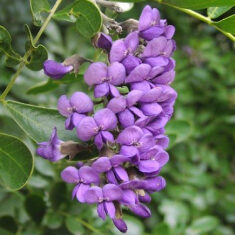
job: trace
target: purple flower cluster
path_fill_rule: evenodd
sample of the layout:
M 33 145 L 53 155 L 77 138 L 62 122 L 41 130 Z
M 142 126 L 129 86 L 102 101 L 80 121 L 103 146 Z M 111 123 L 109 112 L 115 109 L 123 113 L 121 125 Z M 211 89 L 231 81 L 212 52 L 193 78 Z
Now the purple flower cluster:
M 102 33 L 98 37 L 95 47 L 100 47 L 108 53 L 109 65 L 101 62 L 91 63 L 84 75 L 85 82 L 90 86 L 94 87 L 94 97 L 101 97 L 104 101 L 103 109 L 93 112 L 93 102 L 87 95 L 81 92 L 75 92 L 69 99 L 64 95 L 59 98 L 58 107 L 60 114 L 66 117 L 65 126 L 68 130 L 76 129 L 78 138 L 83 141 L 93 141 L 100 153 L 98 157 L 81 165 L 67 167 L 62 171 L 61 176 L 64 181 L 75 185 L 72 195 L 81 203 L 96 204 L 98 215 L 104 220 L 108 215 L 120 231 L 126 232 L 127 227 L 122 217 L 122 209 L 126 208 L 143 218 L 151 216 L 151 212 L 145 204 L 151 201 L 150 194 L 164 188 L 166 184 L 165 180 L 159 174 L 163 166 L 167 163 L 169 156 L 166 150 L 169 140 L 165 133 L 164 127 L 171 117 L 173 112 L 173 107 L 177 94 L 170 85 L 175 75 L 175 61 L 170 57 L 175 49 L 175 42 L 172 38 L 175 30 L 172 25 L 167 25 L 166 20 L 162 20 L 157 9 L 146 6 L 143 10 L 139 20 L 138 31 L 131 32 L 125 38 L 114 41 L 108 36 Z M 64 142 L 58 139 L 55 129 L 49 142 L 40 143 L 37 154 L 52 161 L 59 160 L 67 155 L 60 149 Z M 47 74 L 52 74 L 48 71 L 56 71 L 56 77 L 60 77 L 58 73 L 62 65 L 56 68 L 46 68 Z M 120 88 L 124 86 L 129 89 L 124 95 Z M 64 66 L 65 71 L 71 71 L 71 68 Z

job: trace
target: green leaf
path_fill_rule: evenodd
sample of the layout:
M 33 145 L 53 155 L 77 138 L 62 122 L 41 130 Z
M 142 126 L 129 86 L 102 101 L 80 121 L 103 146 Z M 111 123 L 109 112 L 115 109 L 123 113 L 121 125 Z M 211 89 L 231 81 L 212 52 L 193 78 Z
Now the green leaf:
M 159 223 L 154 227 L 153 234 L 160 235 L 169 235 L 171 234 L 169 226 L 165 223 Z
M 46 226 L 51 229 L 56 229 L 60 227 L 63 221 L 63 217 L 62 216 L 58 214 L 53 211 L 49 211 L 45 216 L 43 220 L 43 225 L 47 225 Z
M 26 211 L 30 217 L 31 217 L 33 221 L 39 224 L 40 224 L 45 214 L 46 210 L 46 205 L 42 198 L 39 195 L 35 194 L 31 194 L 27 196 L 25 202 L 25 207 Z
M 211 231 L 215 231 L 215 230 L 219 223 L 219 221 L 216 217 L 212 216 L 205 216 L 195 220 L 194 220 L 192 224 L 186 231 L 187 234 L 198 234 L 207 233 Z
M 161 0 L 157 0 L 164 3 L 168 3 L 179 7 L 191 9 L 202 9 L 210 7 L 223 6 L 234 6 L 235 4 L 235 0 Z
M 40 83 L 39 83 L 28 89 L 26 93 L 31 95 L 35 95 L 51 91 L 59 87 L 59 84 L 54 82 L 50 79 L 46 80 L 48 81 L 44 81 Z
M 42 69 L 43 67 L 43 63 L 48 57 L 47 49 L 41 44 L 40 44 L 37 46 L 35 46 L 33 42 L 33 38 L 30 30 L 28 25 L 25 25 L 25 29 L 27 33 L 28 37 L 28 41 L 26 43 L 25 47 L 26 51 L 31 50 L 31 53 L 27 63 L 26 66 L 30 69 L 34 71 L 38 71 Z
M 100 31 L 102 23 L 102 19 L 101 14 L 99 9 L 92 1 L 86 0 L 78 0 L 73 3 L 62 10 L 57 12 L 54 16 L 55 19 L 60 20 L 64 20 L 72 22 L 76 22 L 76 27 L 79 32 L 85 37 L 89 39 L 90 38 L 95 35 L 98 31 Z
M 6 65 L 10 67 L 17 65 L 20 61 L 21 58 L 19 54 L 17 54 L 12 48 L 12 44 L 11 46 L 12 39 L 7 29 L 0 25 L 0 52 L 3 52 L 5 54 L 6 58 Z
M 78 221 L 75 217 L 71 216 L 67 216 L 65 222 L 67 229 L 73 234 L 80 234 L 84 233 L 84 229 L 82 225 Z
M 36 159 L 35 157 L 35 168 L 40 174 L 50 177 L 55 177 L 55 172 L 53 167 L 52 166 L 50 161 L 45 161 L 45 159 L 37 157 Z
M 51 188 L 51 190 L 49 194 L 49 198 L 53 209 L 59 209 L 62 204 L 66 202 L 67 198 L 67 190 L 66 186 L 64 182 L 56 182 Z M 62 192 L 64 193 L 61 193 Z
M 33 158 L 31 153 L 25 144 L 16 137 L 0 133 L 0 178 L 5 187 L 11 190 L 17 190 L 23 187 L 29 178 L 32 172 L 33 168 Z
M 209 18 L 213 19 L 217 18 L 222 15 L 226 12 L 232 8 L 232 6 L 225 6 L 223 7 L 211 7 L 207 9 L 207 14 Z
M 54 109 L 50 109 L 38 106 L 31 105 L 18 102 L 14 101 L 7 101 L 5 106 L 10 113 L 12 117 L 16 122 L 23 130 L 26 134 L 36 142 L 42 142 L 48 140 L 55 125 L 57 128 L 59 138 L 63 140 L 73 140 L 78 141 L 75 132 L 71 131 L 67 131 L 64 126 L 65 118 L 60 115 L 58 111 Z
M 215 22 L 212 24 L 220 28 L 225 31 L 230 33 L 235 34 L 235 14 L 232 15 L 224 19 L 217 22 Z
M 50 3 L 49 5 L 48 0 L 30 0 L 30 7 L 34 25 L 39 26 L 41 26 L 43 24 L 44 18 L 42 13 L 49 13 L 50 11 Z
M 15 234 L 17 230 L 17 226 L 16 222 L 13 217 L 9 216 L 2 216 L 4 217 L 0 217 L 0 227 L 5 230 L 12 233 L 13 234 Z
M 184 120 L 172 120 L 167 124 L 166 128 L 166 132 L 167 134 L 170 138 L 170 146 L 168 147 L 171 147 L 176 144 L 180 142 L 184 141 L 190 136 L 192 129 L 191 125 L 188 121 Z

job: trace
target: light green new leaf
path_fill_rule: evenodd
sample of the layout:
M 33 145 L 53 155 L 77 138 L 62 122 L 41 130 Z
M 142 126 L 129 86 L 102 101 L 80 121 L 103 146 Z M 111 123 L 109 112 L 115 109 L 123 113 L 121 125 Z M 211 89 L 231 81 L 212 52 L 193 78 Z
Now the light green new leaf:
M 16 137 L 0 133 L 0 179 L 3 185 L 7 188 L 11 190 L 17 190 L 23 187 L 27 181 L 31 174 L 33 169 L 33 158 L 31 153 L 27 146 Z
M 179 7 L 191 9 L 204 9 L 209 7 L 226 6 L 234 6 L 235 4 L 235 0 L 157 0 L 164 3 L 168 3 Z
M 73 140 L 78 141 L 78 139 L 73 131 L 69 131 L 65 130 L 64 124 L 65 118 L 60 115 L 58 111 L 54 109 L 50 109 L 38 106 L 31 105 L 18 102 L 14 101 L 8 101 L 5 106 L 10 113 L 12 117 L 16 122 L 23 130 L 26 134 L 36 142 L 42 142 L 48 140 L 54 127 L 57 127 L 58 135 L 60 139 L 65 140 Z
M 38 94 L 43 93 L 54 90 L 54 89 L 58 88 L 59 84 L 54 82 L 50 79 L 46 80 L 48 81 L 44 81 L 35 85 L 27 90 L 27 94 L 31 94 L 35 95 Z
M 225 31 L 230 33 L 235 34 L 235 14 L 232 15 L 224 19 L 217 22 L 214 22 L 213 25 L 215 25 Z
M 12 40 L 11 36 L 7 30 L 7 29 L 2 26 L 0 26 L 0 53 L 3 52 L 5 54 L 6 58 L 6 65 L 10 67 L 17 65 L 20 61 L 21 58 L 19 54 L 18 54 L 12 49 L 12 45 L 11 44 Z
M 88 0 L 78 0 L 73 3 L 60 11 L 57 12 L 53 17 L 54 19 L 67 21 L 74 22 L 76 21 L 76 27 L 79 32 L 85 37 L 89 39 L 90 38 L 96 34 L 100 30 L 102 23 L 102 19 L 101 14 L 99 9 L 92 1 Z
M 44 18 L 42 14 L 43 13 L 48 13 L 50 10 L 50 3 L 49 5 L 48 0 L 30 0 L 30 7 L 34 25 L 39 26 L 41 26 L 43 24 Z
M 30 58 L 28 59 L 28 63 L 26 66 L 30 69 L 34 71 L 38 71 L 42 69 L 44 61 L 47 60 L 48 56 L 47 49 L 41 44 L 40 44 L 37 46 L 35 46 L 33 42 L 33 38 L 30 30 L 28 25 L 25 25 L 25 29 L 28 36 L 28 40 L 25 45 L 26 51 L 31 50 Z
M 217 18 L 222 15 L 226 12 L 232 8 L 232 6 L 225 6 L 223 7 L 211 7 L 207 9 L 207 14 L 209 18 L 213 19 Z

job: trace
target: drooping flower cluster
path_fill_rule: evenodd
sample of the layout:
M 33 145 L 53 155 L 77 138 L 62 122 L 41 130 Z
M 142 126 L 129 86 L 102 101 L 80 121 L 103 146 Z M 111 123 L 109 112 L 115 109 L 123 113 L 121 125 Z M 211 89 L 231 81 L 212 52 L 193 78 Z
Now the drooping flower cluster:
M 130 33 L 124 38 L 113 42 L 111 38 L 103 33 L 99 34 L 96 45 L 108 52 L 109 64 L 99 62 L 91 63 L 84 75 L 85 82 L 90 86 L 94 87 L 94 98 L 102 97 L 104 101 L 103 109 L 93 112 L 93 102 L 87 95 L 81 92 L 76 92 L 68 99 L 65 95 L 61 96 L 58 102 L 58 109 L 61 115 L 66 116 L 65 128 L 71 130 L 75 128 L 79 139 L 83 141 L 92 141 L 99 151 L 99 156 L 91 161 L 66 168 L 62 171 L 61 176 L 64 181 L 75 185 L 72 195 L 81 203 L 96 204 L 98 215 L 104 220 L 108 215 L 120 231 L 125 232 L 127 228 L 122 216 L 122 209 L 125 208 L 142 217 L 151 217 L 151 212 L 145 204 L 151 201 L 151 194 L 164 188 L 166 183 L 163 177 L 158 175 L 162 168 L 167 162 L 169 158 L 168 154 L 165 150 L 168 145 L 169 140 L 165 133 L 164 127 L 173 114 L 173 107 L 177 94 L 170 85 L 175 75 L 175 61 L 170 57 L 175 49 L 175 42 L 172 38 L 175 30 L 172 25 L 167 25 L 166 20 L 162 20 L 157 9 L 146 6 L 143 10 L 139 20 L 138 30 Z M 49 142 L 40 143 L 37 154 L 50 160 L 55 161 L 65 157 L 66 153 L 62 150 L 65 143 L 57 138 L 55 129 Z M 71 71 L 70 67 L 58 64 L 51 68 L 46 62 L 45 70 L 48 75 L 53 76 L 52 72 L 55 71 L 55 77 L 57 78 Z M 128 92 L 124 94 L 118 89 L 124 86 L 128 88 Z

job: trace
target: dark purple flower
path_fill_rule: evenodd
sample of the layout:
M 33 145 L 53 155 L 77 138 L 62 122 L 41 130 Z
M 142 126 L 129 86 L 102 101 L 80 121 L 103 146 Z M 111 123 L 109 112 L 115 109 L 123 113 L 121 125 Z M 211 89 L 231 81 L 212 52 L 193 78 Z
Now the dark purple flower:
M 137 48 L 139 43 L 138 32 L 133 32 L 129 34 L 128 35 L 125 39 L 120 39 L 114 42 L 113 43 L 110 52 L 110 62 L 120 62 L 128 56 L 133 54 Z
M 120 218 L 116 218 L 112 219 L 112 220 L 114 224 L 118 230 L 124 233 L 127 231 L 127 226 L 124 220 Z
M 129 158 L 125 156 L 119 155 L 115 155 L 110 158 L 106 157 L 101 157 L 96 160 L 92 165 L 92 168 L 96 171 L 100 173 L 102 173 L 106 172 L 106 175 L 109 183 L 116 184 L 117 184 L 120 182 L 124 182 L 130 180 L 126 171 L 121 165 L 122 163 L 130 161 L 129 160 Z
M 65 124 L 66 129 L 71 130 L 78 125 L 82 118 L 83 118 L 87 115 L 85 115 L 93 110 L 93 103 L 90 97 L 86 94 L 82 92 L 75 92 L 71 97 L 69 100 L 66 95 L 63 95 L 59 98 L 57 106 L 59 111 L 61 115 L 67 117 Z
M 44 69 L 44 73 L 48 76 L 56 80 L 61 78 L 66 74 L 72 71 L 73 70 L 73 66 L 66 66 L 61 63 L 55 62 L 57 61 L 50 60 L 46 60 L 43 65 Z
M 112 45 L 112 38 L 108 35 L 104 33 L 101 32 L 100 34 L 99 32 L 95 40 L 95 46 L 98 48 L 100 48 L 106 51 L 107 53 L 111 51 L 110 50 Z
M 75 167 L 70 166 L 66 168 L 61 172 L 61 177 L 65 182 L 70 183 L 76 184 L 72 194 L 72 198 L 74 198 L 76 195 L 77 200 L 81 202 L 82 203 L 86 202 L 85 201 L 84 193 L 90 188 L 90 184 L 98 184 L 99 182 L 99 177 L 98 175 L 91 167 L 87 166 L 83 166 L 78 169 Z
M 110 94 L 115 97 L 121 95 L 115 86 L 120 85 L 124 82 L 126 73 L 125 71 L 125 67 L 120 63 L 116 62 L 112 63 L 109 67 L 105 64 L 101 62 L 97 62 L 91 64 L 86 71 L 84 75 L 84 78 L 87 84 L 91 86 L 95 85 L 94 95 L 96 98 L 104 96 Z
M 38 155 L 53 162 L 56 161 L 57 161 L 65 157 L 66 155 L 61 154 L 60 149 L 60 145 L 64 142 L 60 140 L 57 135 L 57 130 L 58 129 L 54 128 L 51 135 L 49 141 L 47 142 L 42 142 L 37 144 L 39 145 L 36 151 L 37 155 Z
M 111 219 L 115 219 L 115 214 L 116 210 L 113 201 L 116 201 L 121 200 L 122 196 L 122 190 L 117 185 L 111 184 L 107 184 L 102 188 L 96 186 L 92 187 L 86 191 L 84 197 L 85 195 L 86 202 L 90 204 L 97 203 L 97 210 L 99 217 L 105 220 L 107 214 Z
M 121 63 L 125 66 L 126 72 L 128 74 L 136 67 L 142 63 L 141 59 L 132 55 L 128 55 L 125 59 L 123 59 Z
M 81 120 L 78 125 L 76 129 L 77 129 L 77 134 L 80 139 L 84 141 L 87 141 L 94 137 L 94 141 L 98 149 L 101 149 L 103 145 L 106 141 L 113 142 L 114 142 L 114 140 L 113 135 L 108 131 L 115 129 L 117 125 L 117 119 L 114 113 L 109 109 L 105 108 L 98 111 L 94 114 L 94 117 L 86 117 Z

